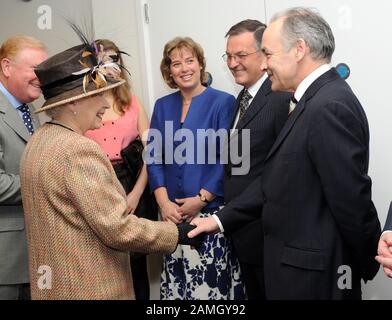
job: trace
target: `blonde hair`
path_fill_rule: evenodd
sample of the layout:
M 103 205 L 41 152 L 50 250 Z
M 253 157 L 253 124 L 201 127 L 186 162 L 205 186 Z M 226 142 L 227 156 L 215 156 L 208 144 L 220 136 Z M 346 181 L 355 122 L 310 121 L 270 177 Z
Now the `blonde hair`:
M 5 58 L 11 59 L 15 59 L 20 52 L 24 49 L 28 48 L 41 49 L 47 51 L 46 46 L 39 40 L 29 36 L 23 35 L 19 35 L 8 38 L 1 46 L 0 49 L 0 62 Z M 0 69 L 0 73 L 2 73 L 1 67 Z
M 124 84 L 112 89 L 111 92 L 114 98 L 114 107 L 113 105 L 114 110 L 122 115 L 125 111 L 126 107 L 131 104 L 131 93 L 130 95 L 131 87 L 130 82 L 129 82 L 126 71 L 121 67 L 121 78 L 125 80 Z M 102 45 L 105 51 L 112 50 L 116 52 L 119 58 L 119 65 L 125 67 L 121 53 L 119 48 L 115 44 L 115 43 L 110 40 L 106 39 L 100 39 L 95 41 L 98 47 Z
M 178 49 L 179 50 L 185 48 L 189 49 L 194 55 L 197 59 L 201 67 L 200 79 L 201 83 L 207 82 L 208 76 L 205 71 L 206 65 L 206 61 L 202 47 L 191 38 L 189 37 L 177 37 L 165 44 L 163 52 L 163 58 L 161 62 L 160 69 L 164 80 L 169 87 L 174 89 L 179 88 L 171 76 L 170 67 L 172 61 L 171 60 L 170 56 L 174 49 Z

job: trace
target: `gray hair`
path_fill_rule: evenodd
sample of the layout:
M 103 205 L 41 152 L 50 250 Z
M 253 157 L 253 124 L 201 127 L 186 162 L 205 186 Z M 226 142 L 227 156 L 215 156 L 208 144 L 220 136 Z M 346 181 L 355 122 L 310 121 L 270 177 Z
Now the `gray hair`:
M 61 105 L 59 106 L 45 110 L 45 114 L 53 120 L 56 117 L 60 114 L 63 110 L 64 105 Z
M 298 7 L 294 7 L 278 13 L 270 20 L 273 22 L 280 18 L 284 18 L 282 30 L 283 45 L 284 45 L 286 52 L 293 47 L 298 39 L 303 39 L 310 49 L 310 54 L 313 59 L 318 60 L 325 60 L 330 63 L 335 47 L 335 40 L 331 29 L 329 25 L 321 15 L 313 10 L 308 8 Z

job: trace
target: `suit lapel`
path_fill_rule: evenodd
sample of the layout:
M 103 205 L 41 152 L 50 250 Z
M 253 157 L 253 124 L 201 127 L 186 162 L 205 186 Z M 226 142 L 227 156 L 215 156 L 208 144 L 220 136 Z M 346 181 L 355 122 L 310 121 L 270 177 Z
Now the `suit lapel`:
M 245 89 L 243 89 L 238 96 L 236 100 L 235 109 L 233 113 L 233 114 L 230 125 L 230 129 L 235 129 L 233 128 L 237 113 L 238 113 L 239 107 L 239 103 L 243 94 L 244 90 Z
M 271 81 L 267 78 L 262 85 L 253 99 L 248 109 L 243 117 L 237 124 L 236 129 L 240 130 L 246 125 L 263 109 L 266 104 L 267 100 L 265 97 L 270 94 L 271 90 Z M 238 96 L 236 103 L 235 111 L 233 115 L 230 128 L 234 129 L 233 127 L 238 112 L 239 106 L 240 101 L 245 89 L 243 89 Z
M 16 133 L 24 140 L 27 142 L 30 138 L 30 136 L 21 118 L 18 113 L 8 101 L 2 93 L 0 93 L 0 112 L 5 114 L 4 115 L 4 122 Z
M 256 95 L 253 99 L 247 110 L 241 120 L 240 119 L 237 125 L 237 129 L 240 130 L 246 126 L 265 106 L 267 102 L 266 96 L 271 92 L 271 83 L 269 79 L 266 79 L 258 91 Z
M 33 124 L 34 131 L 35 131 L 40 127 L 40 123 L 39 118 L 37 114 L 35 114 L 35 109 L 30 103 L 29 106 L 31 117 Z
M 266 161 L 273 155 L 287 136 L 291 130 L 299 116 L 301 115 L 305 108 L 305 100 L 301 99 L 297 104 L 294 110 L 289 117 L 274 143 L 265 160 Z
M 331 68 L 330 70 L 323 74 L 311 84 L 309 88 L 306 90 L 305 94 L 306 98 L 306 102 L 310 100 L 317 92 L 322 87 L 329 82 L 341 79 L 337 72 L 335 68 Z
M 306 103 L 316 94 L 319 89 L 329 82 L 339 79 L 339 76 L 334 67 L 328 71 L 315 80 L 307 90 L 303 96 L 297 104 L 294 110 L 289 117 L 277 138 L 265 160 L 266 161 L 277 151 L 280 146 L 291 130 L 297 120 L 302 113 L 305 109 Z

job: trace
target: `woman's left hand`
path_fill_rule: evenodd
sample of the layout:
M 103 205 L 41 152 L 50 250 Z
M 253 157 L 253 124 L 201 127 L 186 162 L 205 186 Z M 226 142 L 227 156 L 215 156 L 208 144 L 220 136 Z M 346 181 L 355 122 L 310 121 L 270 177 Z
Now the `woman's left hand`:
M 192 220 L 196 214 L 200 212 L 200 211 L 205 205 L 200 199 L 198 196 L 194 196 L 196 197 L 191 197 L 180 199 L 175 199 L 176 203 L 180 205 L 179 209 L 177 210 L 182 216 L 187 218 L 187 222 L 193 221 Z
M 140 195 L 133 191 L 131 191 L 127 196 L 127 200 L 128 212 L 129 214 L 133 214 L 135 211 L 138 205 L 140 199 Z

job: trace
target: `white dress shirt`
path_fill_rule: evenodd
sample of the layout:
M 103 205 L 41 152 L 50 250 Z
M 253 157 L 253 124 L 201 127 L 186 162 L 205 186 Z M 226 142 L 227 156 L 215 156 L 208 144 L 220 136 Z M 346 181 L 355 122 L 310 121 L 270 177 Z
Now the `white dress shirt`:
M 306 77 L 302 80 L 302 81 L 298 86 L 294 94 L 294 98 L 298 101 L 300 101 L 300 100 L 305 93 L 307 89 L 311 86 L 311 84 L 323 74 L 330 70 L 331 66 L 328 64 L 323 64 L 312 72 Z

